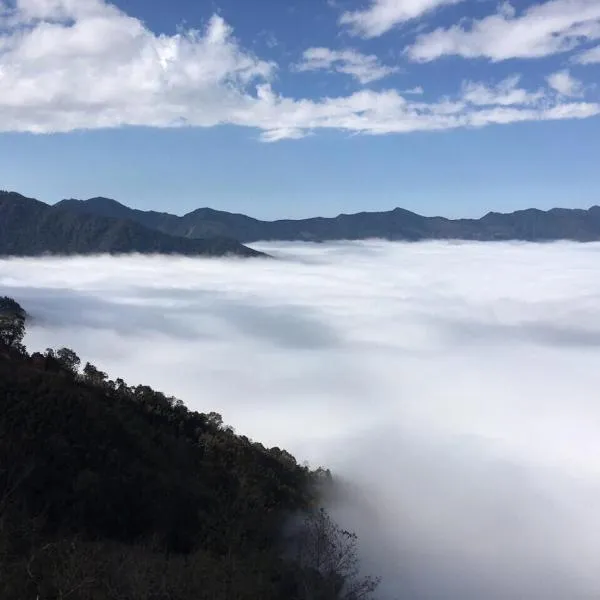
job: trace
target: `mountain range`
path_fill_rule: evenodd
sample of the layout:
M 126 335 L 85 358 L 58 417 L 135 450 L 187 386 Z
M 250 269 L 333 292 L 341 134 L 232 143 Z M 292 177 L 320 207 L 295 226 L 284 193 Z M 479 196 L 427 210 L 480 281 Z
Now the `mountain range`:
M 231 255 L 247 257 L 264 256 L 259 252 L 253 250 L 230 238 L 212 235 L 210 239 L 194 239 L 177 236 L 143 226 L 132 219 L 107 217 L 86 211 L 73 210 L 57 205 L 51 206 L 16 193 L 0 191 L 0 256 L 32 256 L 46 254 L 57 254 L 62 255 L 108 253 L 178 254 L 192 256 L 218 256 Z
M 317 217 L 308 219 L 264 221 L 243 215 L 206 208 L 201 208 L 181 216 L 166 213 L 133 209 L 108 198 L 97 197 L 87 200 L 63 200 L 55 206 L 75 212 L 129 220 L 146 227 L 172 235 L 195 239 L 222 236 L 235 239 L 241 242 L 301 240 L 306 241 L 355 240 L 371 238 L 412 241 L 435 239 L 455 239 L 488 241 L 503 240 L 550 241 L 559 239 L 582 241 L 600 240 L 600 206 L 594 206 L 587 210 L 557 208 L 546 211 L 531 208 L 507 214 L 491 212 L 479 219 L 449 219 L 441 217 L 427 217 L 399 208 L 384 212 L 364 212 L 353 214 L 343 214 L 330 218 Z
M 83 200 L 69 199 L 50 205 L 14 192 L 0 192 L 0 255 L 29 256 L 47 254 L 138 253 L 179 254 L 193 256 L 219 256 L 230 255 L 246 257 L 265 256 L 243 244 L 261 241 L 304 241 L 355 240 L 375 238 L 397 241 L 414 241 L 444 239 L 490 241 L 522 240 L 527 241 L 571 240 L 585 242 L 600 240 L 600 206 L 593 206 L 587 210 L 556 208 L 546 211 L 531 208 L 506 214 L 491 212 L 479 219 L 450 219 L 442 217 L 427 217 L 399 208 L 384 212 L 364 212 L 353 214 L 341 214 L 336 217 L 263 221 L 245 215 L 205 208 L 198 209 L 182 216 L 166 213 L 133 209 L 114 200 L 100 197 Z

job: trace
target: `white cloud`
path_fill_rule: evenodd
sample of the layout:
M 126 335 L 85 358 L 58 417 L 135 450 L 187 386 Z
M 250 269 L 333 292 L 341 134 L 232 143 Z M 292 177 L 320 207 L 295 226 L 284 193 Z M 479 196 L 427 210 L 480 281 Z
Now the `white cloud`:
M 500 61 L 515 58 L 537 58 L 571 50 L 578 46 L 582 41 L 600 39 L 600 2 L 596 0 L 551 0 L 544 3 L 531 6 L 517 16 L 513 7 L 506 2 L 500 9 L 498 13 L 472 22 L 470 26 L 455 25 L 449 28 L 439 28 L 432 32 L 420 35 L 412 46 L 407 49 L 408 56 L 415 61 L 431 61 L 443 56 L 456 55 L 468 58 L 485 57 L 495 61 Z
M 343 13 L 340 18 L 340 23 L 350 27 L 351 33 L 367 38 L 372 38 L 382 35 L 397 25 L 419 17 L 444 5 L 454 4 L 463 0 L 370 0 L 370 6 L 363 10 Z
M 505 79 L 495 86 L 489 86 L 483 83 L 471 82 L 465 82 L 463 85 L 463 99 L 468 102 L 478 106 L 484 106 L 497 105 L 501 106 L 522 105 L 529 105 L 537 103 L 545 97 L 545 93 L 542 89 L 535 92 L 530 92 L 517 86 L 521 78 L 519 75 L 514 75 Z
M 600 45 L 595 47 L 587 50 L 574 57 L 574 62 L 581 64 L 600 64 Z
M 469 127 L 481 127 L 492 124 L 565 118 L 585 118 L 600 114 L 600 105 L 592 102 L 563 102 L 559 99 L 541 97 L 539 92 L 512 91 L 512 96 L 496 95 L 496 100 L 505 104 L 486 105 L 480 106 L 460 95 L 455 98 L 445 98 L 432 103 L 409 100 L 394 90 L 378 92 L 364 90 L 343 98 L 326 98 L 318 102 L 308 101 L 297 101 L 276 96 L 269 87 L 262 97 L 269 106 L 264 110 L 265 118 L 263 125 L 266 129 L 282 131 L 290 129 L 296 132 L 332 128 L 367 134 L 407 133 L 414 131 L 430 131 Z M 507 100 L 512 100 L 515 105 L 507 109 Z M 473 84 L 468 84 L 466 94 L 473 88 Z M 537 104 L 532 104 L 534 98 L 541 98 Z M 519 98 L 524 104 L 518 104 Z
M 240 432 L 267 444 L 286 447 L 300 459 L 327 466 L 347 480 L 352 492 L 336 510 L 343 525 L 358 531 L 370 572 L 384 575 L 382 599 L 431 600 L 584 599 L 600 596 L 600 512 L 600 451 L 598 390 L 600 386 L 600 280 L 597 276 L 599 244 L 526 244 L 446 243 L 393 244 L 376 243 L 292 244 L 266 245 L 284 260 L 272 261 L 206 260 L 157 257 L 0 260 L 0 287 L 37 318 L 26 340 L 30 350 L 67 345 L 112 376 L 147 384 L 183 399 L 192 409 L 218 411 Z
M 382 65 L 376 55 L 365 55 L 355 50 L 349 49 L 339 51 L 321 47 L 313 47 L 304 51 L 302 61 L 294 67 L 299 71 L 313 71 L 324 70 L 347 74 L 358 80 L 362 85 L 379 80 L 399 71 L 398 67 Z
M 243 91 L 253 81 L 269 79 L 274 69 L 274 64 L 259 59 L 240 49 L 229 26 L 219 16 L 214 16 L 202 32 L 192 30 L 171 36 L 153 34 L 138 20 L 130 17 L 100 0 L 19 0 L 12 31 L 4 36 L 0 60 L 0 130 L 67 131 L 77 128 L 113 127 L 125 124 L 164 126 L 183 120 L 201 126 L 215 125 L 225 121 L 224 116 L 238 107 L 256 101 Z
M 422 86 L 415 86 L 415 87 L 401 91 L 402 94 L 408 94 L 421 95 L 425 92 Z
M 379 91 L 362 90 L 351 95 L 316 99 L 284 97 L 274 89 L 276 65 L 257 57 L 242 47 L 222 18 L 214 16 L 202 31 L 188 30 L 171 36 L 154 34 L 140 22 L 101 0 L 19 0 L 16 10 L 5 16 L 4 34 L 0 39 L 0 131 L 22 131 L 42 133 L 128 126 L 174 127 L 179 126 L 209 127 L 228 124 L 258 129 L 264 141 L 299 138 L 323 128 L 354 133 L 381 134 L 439 130 L 518 121 L 563 118 L 586 118 L 600 113 L 600 105 L 594 101 L 571 102 L 562 96 L 544 102 L 512 104 L 509 112 L 499 95 L 497 105 L 478 105 L 458 94 L 428 102 L 413 98 L 415 90 L 402 93 L 394 89 Z M 342 66 L 364 80 L 369 74 L 347 60 Z M 538 92 L 519 91 L 525 99 Z
M 66 19 L 87 17 L 100 15 L 106 12 L 106 6 L 102 0 L 15 0 L 13 9 L 7 8 L 5 13 L 14 20 L 26 24 L 40 20 L 53 21 L 63 21 Z
M 583 86 L 582 82 L 572 76 L 568 70 L 563 70 L 554 73 L 547 77 L 547 79 L 549 86 L 560 94 L 571 97 L 583 95 Z

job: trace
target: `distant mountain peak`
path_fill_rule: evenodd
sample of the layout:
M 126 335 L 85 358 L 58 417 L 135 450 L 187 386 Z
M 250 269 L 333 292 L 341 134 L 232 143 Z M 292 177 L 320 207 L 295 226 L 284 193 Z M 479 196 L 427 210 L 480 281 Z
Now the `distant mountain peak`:
M 130 210 L 127 206 L 111 198 L 101 196 L 98 196 L 87 199 L 77 199 L 75 198 L 63 199 L 54 206 L 67 205 L 76 205 L 97 207 L 105 207 L 118 208 Z
M 214 209 L 210 207 L 201 207 L 199 208 L 194 210 L 186 214 L 191 215 L 209 215 L 228 214 L 223 211 L 220 211 L 216 209 Z
M 0 196 L 11 197 L 17 197 L 24 198 L 26 197 L 17 192 L 8 190 L 0 190 Z
M 92 204 L 104 206 L 116 206 L 124 208 L 128 208 L 123 204 L 113 199 L 100 196 L 96 196 L 98 197 L 93 197 L 83 201 Z
M 0 198 L 6 199 L 17 200 L 34 200 L 31 198 L 29 198 L 19 193 L 14 191 L 4 190 L 0 190 Z

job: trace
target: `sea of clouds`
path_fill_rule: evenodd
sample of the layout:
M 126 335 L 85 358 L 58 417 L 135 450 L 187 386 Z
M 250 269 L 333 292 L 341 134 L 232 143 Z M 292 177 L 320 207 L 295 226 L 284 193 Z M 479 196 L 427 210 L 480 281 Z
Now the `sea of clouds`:
M 307 244 L 256 244 L 278 260 L 211 260 L 165 257 L 15 259 L 0 261 L 0 293 L 15 297 L 35 318 L 25 341 L 30 351 L 67 345 L 114 378 L 123 377 L 131 384 L 144 383 L 180 398 L 192 409 L 220 412 L 236 430 L 268 445 L 284 446 L 300 460 L 331 468 L 343 483 L 345 494 L 332 508 L 341 523 L 358 532 L 366 570 L 383 576 L 380 598 L 410 600 L 584 600 L 600 597 L 600 244 L 442 243 L 396 244 L 374 241 L 363 243 Z

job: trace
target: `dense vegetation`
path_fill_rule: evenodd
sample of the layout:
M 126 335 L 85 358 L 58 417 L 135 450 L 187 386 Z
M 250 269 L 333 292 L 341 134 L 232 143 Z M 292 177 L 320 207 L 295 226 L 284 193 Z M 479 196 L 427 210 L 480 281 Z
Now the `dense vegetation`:
M 32 256 L 44 254 L 56 254 L 60 255 L 108 253 L 118 254 L 135 252 L 142 253 L 178 254 L 193 256 L 215 256 L 232 255 L 249 257 L 261 254 L 230 238 L 214 236 L 209 239 L 189 239 L 150 229 L 132 220 L 102 216 L 53 207 L 18 194 L 0 191 L 0 255 L 23 256 Z
M 108 198 L 93 198 L 86 201 L 64 200 L 57 206 L 75 212 L 115 217 L 131 220 L 150 228 L 174 235 L 192 238 L 205 238 L 213 236 L 226 236 L 244 243 L 262 240 L 311 240 L 316 241 L 377 238 L 396 240 L 458 239 L 487 241 L 500 240 L 517 240 L 540 241 L 565 239 L 583 241 L 600 240 L 600 206 L 594 206 L 588 210 L 570 209 L 554 209 L 547 211 L 533 209 L 523 210 L 508 214 L 490 213 L 479 219 L 448 219 L 440 217 L 427 217 L 399 208 L 383 212 L 363 212 L 355 214 L 344 214 L 331 218 L 316 218 L 293 220 L 262 221 L 244 215 L 204 208 L 200 208 L 181 217 L 166 213 L 135 210 Z
M 26 313 L 15 301 L 0 298 L 0 599 L 5 600 L 242 600 L 246 599 L 321 600 L 370 598 L 378 581 L 358 575 L 355 535 L 339 528 L 319 506 L 319 492 L 330 479 L 329 472 L 301 467 L 289 453 L 278 448 L 268 449 L 225 427 L 219 414 L 190 412 L 181 402 L 144 386 L 129 387 L 122 379 L 113 380 L 89 362 L 80 370 L 80 360 L 74 351 L 64 348 L 29 355 L 22 344 Z

